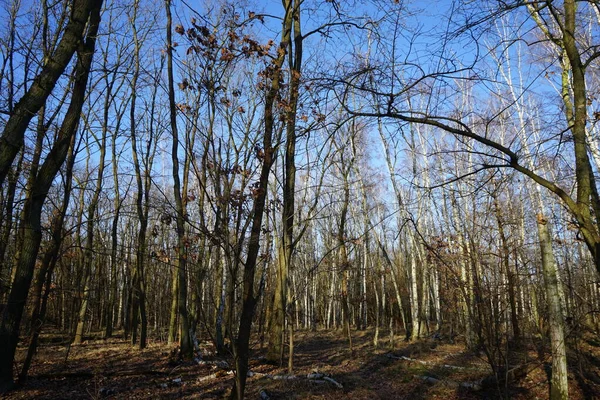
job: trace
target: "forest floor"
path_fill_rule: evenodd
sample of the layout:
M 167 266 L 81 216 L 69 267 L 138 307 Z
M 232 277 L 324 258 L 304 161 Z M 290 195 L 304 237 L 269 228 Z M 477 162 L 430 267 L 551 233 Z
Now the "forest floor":
M 463 344 L 430 339 L 410 344 L 397 339 L 392 350 L 386 337 L 377 350 L 372 346 L 373 330 L 353 331 L 354 352 L 350 352 L 347 339 L 342 331 L 298 331 L 295 337 L 294 379 L 286 376 L 286 369 L 267 364 L 262 356 L 264 351 L 258 342 L 254 343 L 247 388 L 247 399 L 260 399 L 262 393 L 272 399 L 486 399 L 502 398 L 523 399 L 548 399 L 548 381 L 550 362 L 547 349 L 522 345 L 520 350 L 512 350 L 511 370 L 506 375 L 511 377 L 508 383 L 496 380 L 483 355 L 466 351 Z M 7 395 L 6 399 L 173 399 L 224 398 L 232 386 L 231 360 L 218 359 L 210 342 L 201 341 L 202 361 L 183 363 L 174 358 L 175 348 L 160 342 L 153 342 L 143 351 L 136 350 L 122 339 L 101 340 L 90 337 L 83 345 L 68 347 L 59 335 L 46 334 L 30 371 L 30 378 L 23 387 Z M 571 399 L 600 398 L 600 342 L 579 340 L 579 351 L 570 355 L 569 395 Z

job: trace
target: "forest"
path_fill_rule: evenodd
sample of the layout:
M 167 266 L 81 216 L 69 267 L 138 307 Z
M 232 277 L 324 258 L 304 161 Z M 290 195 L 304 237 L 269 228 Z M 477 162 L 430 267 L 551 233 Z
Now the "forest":
M 130 0 L 0 0 L 0 189 L 0 396 L 9 399 L 130 399 L 163 398 L 355 399 L 600 398 L 600 192 L 600 3 L 596 0 L 447 0 L 436 2 L 401 0 Z

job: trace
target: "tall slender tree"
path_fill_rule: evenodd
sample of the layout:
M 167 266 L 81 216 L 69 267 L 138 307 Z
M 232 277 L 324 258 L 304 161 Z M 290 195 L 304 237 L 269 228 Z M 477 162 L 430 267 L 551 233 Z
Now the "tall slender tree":
M 187 306 L 187 274 L 186 235 L 185 220 L 186 218 L 183 199 L 181 191 L 181 184 L 179 162 L 179 135 L 177 125 L 177 110 L 175 100 L 173 60 L 173 54 L 171 2 L 168 0 L 166 2 L 167 29 L 166 40 L 168 91 L 170 114 L 170 126 L 172 137 L 171 159 L 172 165 L 173 193 L 175 201 L 175 215 L 177 238 L 176 261 L 175 266 L 177 273 L 177 292 L 178 314 L 180 321 L 180 353 L 184 359 L 191 359 L 193 355 L 193 346 L 190 335 L 189 317 Z

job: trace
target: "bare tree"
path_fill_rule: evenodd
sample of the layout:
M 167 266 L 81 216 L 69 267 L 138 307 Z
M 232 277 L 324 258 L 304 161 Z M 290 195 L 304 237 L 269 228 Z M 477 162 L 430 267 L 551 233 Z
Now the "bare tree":
M 56 140 L 52 148 L 38 171 L 33 189 L 26 202 L 24 212 L 24 233 L 21 254 L 17 264 L 15 276 L 0 328 L 0 338 L 5 345 L 0 352 L 0 389 L 4 391 L 11 388 L 12 384 L 13 365 L 14 357 L 18 341 L 20 324 L 41 240 L 41 228 L 40 224 L 41 212 L 45 199 L 57 173 L 65 160 L 71 140 L 77 128 L 86 93 L 87 82 L 95 48 L 96 35 L 100 21 L 100 14 L 101 2 L 95 2 L 88 10 L 83 21 L 78 21 L 79 24 L 87 22 L 88 26 L 84 42 L 79 42 L 76 37 L 71 37 L 79 46 L 77 65 L 74 71 L 74 79 L 70 105 L 65 116 Z

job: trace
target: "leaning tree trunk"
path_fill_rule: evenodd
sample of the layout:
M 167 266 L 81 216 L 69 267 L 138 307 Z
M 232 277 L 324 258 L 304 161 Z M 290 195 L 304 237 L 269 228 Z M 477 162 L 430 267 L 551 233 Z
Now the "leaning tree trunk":
M 66 170 L 64 193 L 61 207 L 56 211 L 52 221 L 51 238 L 48 249 L 45 254 L 37 274 L 33 291 L 33 308 L 31 312 L 31 325 L 29 343 L 25 359 L 19 375 L 19 383 L 23 383 L 27 378 L 29 368 L 36 352 L 40 333 L 44 324 L 47 301 L 49 293 L 49 286 L 53 272 L 57 262 L 63 239 L 63 229 L 65 217 L 69 205 L 72 186 L 73 167 L 75 162 L 75 136 L 73 136 L 70 147 Z M 45 284 L 46 288 L 45 293 L 41 295 Z
M 8 175 L 8 182 L 6 194 L 4 201 L 5 216 L 0 227 L 2 232 L 0 238 L 0 300 L 3 304 L 6 300 L 6 296 L 10 287 L 10 263 L 5 260 L 5 256 L 11 234 L 13 227 L 13 214 L 15 206 L 15 197 L 18 181 L 21 174 L 25 152 L 22 151 L 15 167 Z
M 59 131 L 57 139 L 51 149 L 37 175 L 33 191 L 26 201 L 24 207 L 24 222 L 25 234 L 23 240 L 21 254 L 17 263 L 14 281 L 2 319 L 0 327 L 0 358 L 0 393 L 12 387 L 13 383 L 12 375 L 14 358 L 18 341 L 20 324 L 33 274 L 42 237 L 41 216 L 44 203 L 48 192 L 56 176 L 66 157 L 71 139 L 76 131 L 83 106 L 89 73 L 93 57 L 100 18 L 100 11 L 102 4 L 101 0 L 93 3 L 93 7 L 89 13 L 89 25 L 86 40 L 80 44 L 77 63 L 74 70 L 75 78 L 72 91 L 71 102 Z
M 17 154 L 23 145 L 26 131 L 32 118 L 45 103 L 52 90 L 70 62 L 75 51 L 79 49 L 85 28 L 93 8 L 101 6 L 102 0 L 74 0 L 70 17 L 58 46 L 51 57 L 46 58 L 47 62 L 43 67 L 40 73 L 34 80 L 29 89 L 15 106 L 8 120 L 0 137 L 0 184 L 2 184 Z

